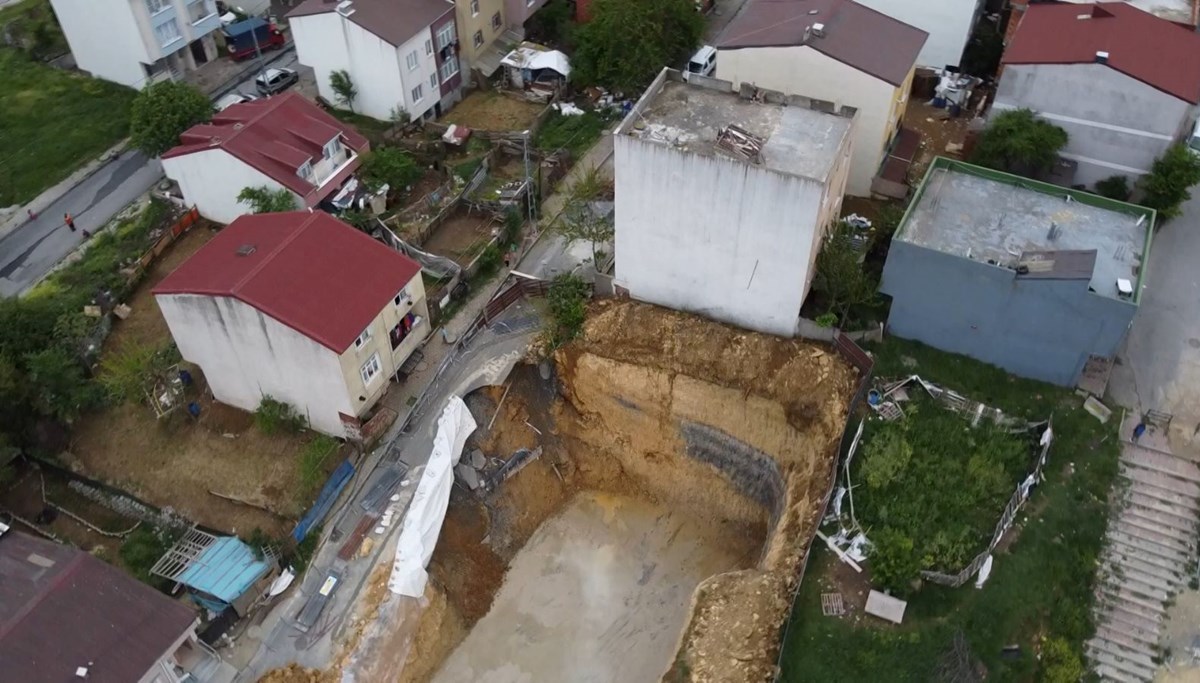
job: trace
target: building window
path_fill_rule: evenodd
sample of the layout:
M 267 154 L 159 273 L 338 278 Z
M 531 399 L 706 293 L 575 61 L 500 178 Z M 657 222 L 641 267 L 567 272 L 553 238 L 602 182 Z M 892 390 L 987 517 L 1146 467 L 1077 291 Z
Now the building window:
M 313 182 L 313 169 L 311 161 L 307 161 L 301 165 L 297 171 L 297 175 L 309 182 Z
M 155 32 L 161 46 L 166 46 L 181 39 L 182 38 L 179 27 L 175 19 L 172 18 L 155 28 Z
M 400 322 L 390 331 L 389 338 L 391 349 L 394 352 L 400 345 L 422 321 L 422 318 L 411 312 L 402 318 Z
M 331 160 L 340 154 L 342 150 L 341 142 L 339 137 L 336 137 L 324 145 L 323 150 L 323 155 L 326 160 Z
M 480 7 L 479 0 L 471 0 L 470 6 L 472 18 L 478 16 L 480 12 Z
M 145 0 L 146 7 L 151 15 L 156 14 L 171 7 L 170 0 Z
M 188 16 L 192 23 L 195 24 L 215 14 L 215 6 L 211 6 L 208 0 L 188 0 Z
M 456 32 L 454 23 L 449 23 L 439 29 L 436 35 L 436 46 L 438 50 L 444 49 L 456 40 Z
M 369 386 L 375 378 L 379 376 L 381 369 L 380 359 L 378 353 L 374 353 L 360 368 L 360 375 L 364 386 Z
M 417 103 L 423 99 L 423 85 L 418 85 L 412 89 L 411 94 L 413 103 Z
M 438 80 L 438 75 L 435 73 L 430 75 L 430 83 L 431 91 L 436 91 L 439 85 Z
M 395 306 L 399 307 L 410 302 L 410 299 L 406 289 L 407 288 L 403 289 L 395 296 L 393 301 Z
M 355 339 L 354 343 L 354 347 L 357 349 L 361 348 L 371 337 L 371 333 L 370 326 L 362 331 L 359 336 Z
M 497 11 L 493 16 L 491 22 L 492 28 L 497 31 L 501 28 L 502 24 L 501 14 Z
M 419 63 L 419 57 L 417 51 L 414 50 L 406 56 L 406 63 L 409 70 L 414 70 L 418 67 Z
M 484 44 L 484 40 L 483 35 L 481 30 L 477 30 L 473 35 L 472 40 L 474 48 L 480 48 Z
M 439 69 L 442 82 L 446 82 L 447 81 L 459 72 L 459 62 L 457 56 L 450 55 L 443 62 Z
M 425 53 L 427 56 L 432 55 L 433 51 L 433 44 L 431 40 L 427 39 L 424 42 L 425 49 Z

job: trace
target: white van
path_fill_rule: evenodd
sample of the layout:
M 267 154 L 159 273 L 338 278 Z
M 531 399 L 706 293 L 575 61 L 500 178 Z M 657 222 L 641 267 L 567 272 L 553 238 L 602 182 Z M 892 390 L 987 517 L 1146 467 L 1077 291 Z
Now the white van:
M 715 71 L 717 53 L 714 47 L 708 45 L 704 45 L 691 57 L 687 65 L 684 75 L 685 80 L 693 74 L 697 74 L 701 76 L 711 77 Z

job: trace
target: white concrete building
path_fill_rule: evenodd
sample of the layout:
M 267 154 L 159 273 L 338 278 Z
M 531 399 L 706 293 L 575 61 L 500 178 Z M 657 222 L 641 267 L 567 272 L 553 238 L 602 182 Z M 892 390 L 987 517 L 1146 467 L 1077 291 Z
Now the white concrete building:
M 918 55 L 926 39 L 926 32 L 849 0 L 748 0 L 716 41 L 718 53 L 715 77 L 732 82 L 736 88 L 746 84 L 790 94 L 798 94 L 856 108 L 858 114 L 854 129 L 854 157 L 846 192 L 866 197 L 900 131 Z
M 1108 2 L 1085 6 L 1069 4 L 1034 4 L 1027 9 L 1003 57 L 1001 74 L 992 112 L 1026 108 L 1066 131 L 1069 139 L 1060 156 L 1077 164 L 1072 183 L 1091 187 L 1100 180 L 1120 174 L 1132 182 L 1148 172 L 1155 161 L 1169 146 L 1190 134 L 1200 106 L 1200 34 L 1123 2 Z
M 917 65 L 937 69 L 959 65 L 975 25 L 984 7 L 984 0 L 856 0 L 861 4 L 926 32 L 928 37 L 917 58 Z
M 234 105 L 216 114 L 210 122 L 194 126 L 181 136 L 181 144 L 162 155 L 164 174 L 178 184 L 186 202 L 195 206 L 205 218 L 227 224 L 250 210 L 236 198 L 247 187 L 266 187 L 271 190 L 286 189 L 293 194 L 296 208 L 313 208 L 337 192 L 361 165 L 360 155 L 370 150 L 368 141 L 350 126 L 336 119 L 295 92 Z
M 233 222 L 154 288 L 154 296 L 184 359 L 201 367 L 216 400 L 252 412 L 266 395 L 290 405 L 317 430 L 336 437 L 346 436 L 378 401 L 410 355 L 429 334 L 430 324 L 419 264 L 322 212 L 290 212 L 245 216 Z
M 734 94 L 728 82 L 694 76 L 685 84 L 678 72 L 664 69 L 615 132 L 615 283 L 636 299 L 691 312 L 758 331 L 789 337 L 795 335 L 801 308 L 813 278 L 815 259 L 826 229 L 838 217 L 850 167 L 853 109 L 801 97 L 757 90 L 762 102 L 753 98 L 753 87 Z
M 179 80 L 183 74 L 219 56 L 213 34 L 220 26 L 215 0 L 50 0 L 78 67 L 96 77 L 138 89 L 159 80 Z
M 352 106 L 355 111 L 380 120 L 389 121 L 397 109 L 406 112 L 414 120 L 439 116 L 461 98 L 462 79 L 454 3 L 447 0 L 353 0 L 337 3 L 326 0 L 308 0 L 287 15 L 300 63 L 314 69 L 320 95 L 337 106 L 343 106 L 330 83 L 331 73 L 346 70 L 358 91 Z

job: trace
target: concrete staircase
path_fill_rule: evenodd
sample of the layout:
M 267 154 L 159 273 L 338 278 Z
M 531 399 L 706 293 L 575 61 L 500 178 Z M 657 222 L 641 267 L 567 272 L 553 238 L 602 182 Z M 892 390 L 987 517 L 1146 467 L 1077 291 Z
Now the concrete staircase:
M 1109 523 L 1097 583 L 1094 610 L 1097 633 L 1085 646 L 1092 668 L 1103 680 L 1127 683 L 1152 681 L 1158 666 L 1155 660 L 1167 613 L 1166 603 L 1186 585 L 1197 554 L 1197 522 L 1200 511 L 1200 466 L 1170 453 L 1163 441 L 1158 449 L 1144 440 L 1142 445 L 1124 442 L 1120 462 L 1120 473 L 1126 487 Z M 1122 436 L 1132 432 L 1132 424 L 1122 427 Z

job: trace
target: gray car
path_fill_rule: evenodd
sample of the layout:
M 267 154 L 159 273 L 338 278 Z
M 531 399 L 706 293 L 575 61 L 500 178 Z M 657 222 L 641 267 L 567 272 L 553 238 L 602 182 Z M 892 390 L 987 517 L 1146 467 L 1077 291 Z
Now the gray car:
M 256 90 L 261 94 L 267 96 L 279 93 L 294 85 L 298 80 L 298 73 L 292 69 L 282 68 L 270 68 L 255 79 Z

